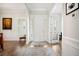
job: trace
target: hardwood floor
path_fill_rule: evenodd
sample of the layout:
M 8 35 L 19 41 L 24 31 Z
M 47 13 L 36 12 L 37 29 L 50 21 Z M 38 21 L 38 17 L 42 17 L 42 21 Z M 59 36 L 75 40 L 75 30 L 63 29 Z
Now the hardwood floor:
M 5 41 L 4 44 L 3 48 L 4 46 L 4 50 L 2 51 L 0 51 L 0 55 L 5 56 L 13 55 L 11 54 L 14 52 L 15 48 L 18 44 L 17 42 L 9 41 Z
M 3 56 L 16 56 L 15 52 L 16 53 L 18 52 L 16 51 L 22 52 L 22 49 L 27 48 L 29 46 L 24 43 L 26 42 L 22 42 L 10 41 L 5 41 L 4 44 L 4 50 L 2 52 L 0 48 L 0 55 Z M 61 47 L 61 43 L 58 43 L 50 45 L 49 44 L 48 48 L 52 48 L 52 49 L 55 53 L 56 56 L 61 56 L 61 49 L 62 51 Z M 40 48 L 42 48 L 41 46 Z M 18 49 L 18 47 L 19 47 L 19 48 Z

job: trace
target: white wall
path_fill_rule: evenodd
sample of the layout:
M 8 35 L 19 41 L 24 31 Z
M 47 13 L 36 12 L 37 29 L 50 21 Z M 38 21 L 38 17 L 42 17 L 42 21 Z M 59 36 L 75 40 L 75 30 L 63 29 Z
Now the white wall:
M 65 3 L 63 7 L 64 11 L 63 22 L 63 36 L 62 49 L 62 55 L 63 55 L 70 56 L 68 55 L 72 56 L 79 55 L 79 10 L 77 10 L 74 12 L 68 15 L 65 14 Z M 74 18 L 73 16 L 72 18 L 72 14 L 75 14 Z
M 3 3 L 5 4 L 0 4 L 0 29 L 2 33 L 3 31 L 4 42 L 5 40 L 18 41 L 19 39 L 19 35 L 21 32 L 19 34 L 18 30 L 19 31 L 18 25 L 19 27 L 19 23 L 18 23 L 20 19 L 24 20 L 27 20 L 28 16 L 28 11 L 25 5 L 26 4 L 18 3 L 13 4 L 15 3 L 10 4 L 8 3 L 9 4 L 5 3 L 7 4 Z M 6 17 L 12 18 L 12 30 L 3 30 L 2 27 L 2 18 L 3 18 Z M 27 22 L 28 21 L 26 21 L 26 22 Z M 26 25 L 27 25 L 27 24 L 26 23 Z M 26 34 L 27 34 L 27 33 L 26 32 Z

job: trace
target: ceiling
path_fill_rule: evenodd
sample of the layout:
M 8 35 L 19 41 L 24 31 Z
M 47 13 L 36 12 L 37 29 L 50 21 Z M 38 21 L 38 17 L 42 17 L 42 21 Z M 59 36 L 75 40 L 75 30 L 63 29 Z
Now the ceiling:
M 26 4 L 29 10 L 30 11 L 34 11 L 32 12 L 37 11 L 42 11 L 47 12 L 51 10 L 54 5 L 54 3 L 28 3 Z
M 42 13 L 43 14 L 49 13 L 52 10 L 53 13 L 59 13 L 62 12 L 62 4 L 58 4 L 58 3 L 0 3 L 0 11 L 6 10 L 5 11 L 13 10 L 14 11 L 15 10 L 15 11 L 17 10 L 17 11 L 26 11 L 26 8 L 28 8 L 29 11 L 30 11 L 30 13 Z M 53 9 L 53 10 L 52 9 Z
M 0 15 L 3 14 L 10 14 L 8 13 L 19 15 L 26 15 L 27 10 L 25 9 L 27 9 L 25 5 L 25 3 L 0 3 Z
M 24 3 L 0 3 L 0 9 L 11 9 L 9 10 L 14 9 L 20 9 L 18 10 L 26 9 L 26 7 Z

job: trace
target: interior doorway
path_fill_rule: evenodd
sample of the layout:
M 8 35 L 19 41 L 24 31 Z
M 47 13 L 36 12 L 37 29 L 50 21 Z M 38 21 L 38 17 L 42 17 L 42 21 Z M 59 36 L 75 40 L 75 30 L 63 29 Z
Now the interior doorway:
M 30 28 L 30 36 L 31 34 L 30 39 L 32 41 L 48 41 L 48 16 L 46 15 L 31 15 L 30 18 L 30 26 L 29 24 Z

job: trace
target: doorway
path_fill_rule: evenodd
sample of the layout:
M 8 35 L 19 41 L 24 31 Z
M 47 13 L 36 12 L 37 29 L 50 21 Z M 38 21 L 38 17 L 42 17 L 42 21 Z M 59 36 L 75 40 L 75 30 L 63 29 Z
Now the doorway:
M 29 31 L 30 35 L 30 40 L 33 41 L 48 41 L 48 15 L 31 15 L 30 18 L 30 26 L 29 24 L 30 28 L 30 33 Z

